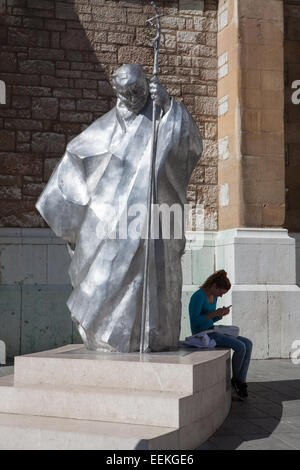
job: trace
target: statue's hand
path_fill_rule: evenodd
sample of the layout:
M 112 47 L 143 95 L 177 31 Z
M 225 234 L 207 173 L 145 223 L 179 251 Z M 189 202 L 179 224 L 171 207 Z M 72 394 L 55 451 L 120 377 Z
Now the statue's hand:
M 69 254 L 71 258 L 73 257 L 75 250 L 75 244 L 73 243 L 67 243 L 67 249 Z
M 149 89 L 152 100 L 163 109 L 164 113 L 167 113 L 171 105 L 171 101 L 169 96 L 167 92 L 156 77 L 155 77 L 150 80 Z

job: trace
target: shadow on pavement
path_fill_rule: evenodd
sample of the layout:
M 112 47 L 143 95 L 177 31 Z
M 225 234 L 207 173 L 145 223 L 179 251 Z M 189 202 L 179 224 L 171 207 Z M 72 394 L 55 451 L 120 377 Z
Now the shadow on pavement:
M 241 449 L 254 450 L 258 449 L 273 450 L 291 450 L 300 449 L 300 380 L 290 380 L 263 382 L 248 382 L 249 397 L 244 401 L 239 401 L 237 397 L 233 396 L 232 406 L 229 414 L 223 424 L 211 438 L 199 447 L 198 450 L 228 450 Z

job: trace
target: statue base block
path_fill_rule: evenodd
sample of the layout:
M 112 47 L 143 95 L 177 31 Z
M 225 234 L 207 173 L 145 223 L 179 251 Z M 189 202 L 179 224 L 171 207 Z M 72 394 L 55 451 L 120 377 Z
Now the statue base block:
M 45 449 L 60 450 L 83 449 L 128 450 L 132 449 L 167 450 L 194 449 L 210 437 L 223 422 L 229 411 L 231 404 L 230 373 L 230 351 L 220 349 L 202 350 L 184 349 L 174 352 L 154 353 L 141 355 L 137 353 L 123 354 L 90 352 L 83 345 L 69 345 L 58 349 L 16 357 L 14 376 L 0 378 L 0 449 Z

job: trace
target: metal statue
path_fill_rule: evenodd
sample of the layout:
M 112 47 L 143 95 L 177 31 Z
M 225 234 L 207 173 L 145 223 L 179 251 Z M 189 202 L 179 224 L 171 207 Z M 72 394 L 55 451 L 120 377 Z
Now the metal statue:
M 67 303 L 85 345 L 89 350 L 128 352 L 138 351 L 142 352 L 176 350 L 178 346 L 181 320 L 181 299 L 182 281 L 181 258 L 185 247 L 183 206 L 186 201 L 186 190 L 192 172 L 202 152 L 202 140 L 197 126 L 183 104 L 171 99 L 157 78 L 149 82 L 142 67 L 137 64 L 124 64 L 113 74 L 112 81 L 117 97 L 117 104 L 112 110 L 97 120 L 67 145 L 66 152 L 57 166 L 39 199 L 36 207 L 54 232 L 66 241 L 72 258 L 69 271 L 73 289 Z M 169 232 L 164 224 L 168 215 L 170 223 Z

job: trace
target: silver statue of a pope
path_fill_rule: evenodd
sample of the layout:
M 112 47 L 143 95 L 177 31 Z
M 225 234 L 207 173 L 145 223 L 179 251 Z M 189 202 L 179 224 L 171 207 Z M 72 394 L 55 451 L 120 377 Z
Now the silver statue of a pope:
M 64 155 L 55 169 L 36 206 L 43 217 L 56 234 L 67 242 L 72 257 L 69 272 L 73 289 L 67 303 L 85 345 L 90 350 L 129 352 L 138 351 L 140 346 L 145 254 L 145 226 L 147 217 L 149 176 L 151 170 L 152 110 L 154 101 L 157 111 L 156 156 L 154 174 L 152 205 L 156 207 L 182 207 L 186 202 L 186 190 L 192 172 L 202 152 L 202 139 L 196 124 L 183 104 L 172 99 L 157 79 L 149 82 L 142 67 L 137 64 L 127 64 L 120 67 L 113 75 L 113 87 L 117 96 L 116 106 L 92 124 L 68 144 Z M 149 272 L 148 276 L 144 352 L 178 350 L 181 321 L 181 303 L 182 279 L 181 258 L 185 245 L 184 229 L 181 236 L 175 236 L 176 226 L 180 221 L 174 212 L 171 229 L 167 235 L 163 233 L 163 218 L 161 212 L 156 219 L 156 231 L 149 241 Z

